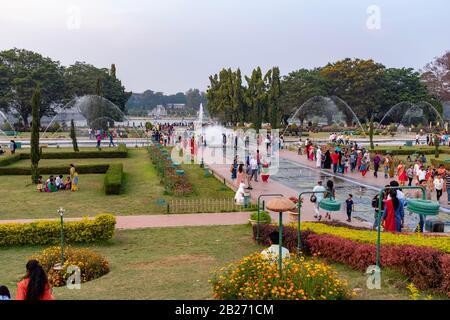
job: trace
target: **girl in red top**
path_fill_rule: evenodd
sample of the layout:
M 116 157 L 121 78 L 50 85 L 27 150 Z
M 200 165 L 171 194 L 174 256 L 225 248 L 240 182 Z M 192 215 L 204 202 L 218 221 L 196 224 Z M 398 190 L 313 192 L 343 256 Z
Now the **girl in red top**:
M 18 287 L 16 296 L 16 300 L 54 300 L 49 282 L 46 274 L 42 267 L 37 260 L 30 260 L 26 265 L 27 273 L 23 280 L 18 283 Z

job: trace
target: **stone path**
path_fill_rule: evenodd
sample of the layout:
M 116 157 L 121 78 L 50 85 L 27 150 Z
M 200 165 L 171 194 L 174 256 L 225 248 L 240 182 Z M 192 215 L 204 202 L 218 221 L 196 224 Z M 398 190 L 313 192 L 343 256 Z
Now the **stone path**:
M 117 229 L 129 229 L 150 228 L 169 227 L 200 226 L 223 225 L 236 225 L 248 223 L 250 212 L 231 212 L 229 213 L 216 213 L 194 214 L 181 214 L 159 215 L 120 216 L 116 216 L 117 223 L 116 226 Z M 20 219 L 16 220 L 0 220 L 0 224 L 9 223 L 30 223 L 38 220 L 59 221 L 59 219 Z M 64 221 L 78 221 L 83 218 L 65 218 Z

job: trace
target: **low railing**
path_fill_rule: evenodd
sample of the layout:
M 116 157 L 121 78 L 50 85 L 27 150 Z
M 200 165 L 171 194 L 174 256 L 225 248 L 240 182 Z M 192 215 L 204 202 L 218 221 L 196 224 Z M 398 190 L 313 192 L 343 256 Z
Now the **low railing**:
M 173 214 L 182 213 L 197 213 L 220 212 L 245 211 L 250 211 L 258 209 L 255 204 L 249 204 L 246 208 L 242 205 L 237 205 L 233 198 L 226 198 L 222 199 L 179 199 L 171 200 L 167 202 L 167 213 Z

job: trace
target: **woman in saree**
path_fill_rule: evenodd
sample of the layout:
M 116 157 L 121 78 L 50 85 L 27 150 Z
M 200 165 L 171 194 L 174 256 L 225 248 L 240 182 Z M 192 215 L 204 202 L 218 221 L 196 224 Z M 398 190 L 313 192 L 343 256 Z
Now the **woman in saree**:
M 400 161 L 400 162 L 397 168 L 397 173 L 400 186 L 404 186 L 408 180 L 408 178 L 403 161 Z
M 325 156 L 324 164 L 323 168 L 326 169 L 331 169 L 331 154 L 329 148 L 327 151 L 326 149 Z
M 389 193 L 389 197 L 387 199 L 385 203 L 385 207 L 384 212 L 382 218 L 382 225 L 386 231 L 395 232 L 400 232 L 403 226 L 404 220 L 404 210 L 403 203 L 397 197 L 397 190 L 391 189 Z
M 79 187 L 78 188 L 79 180 L 78 173 L 75 171 L 73 175 L 73 178 L 71 180 L 71 191 L 77 191 Z

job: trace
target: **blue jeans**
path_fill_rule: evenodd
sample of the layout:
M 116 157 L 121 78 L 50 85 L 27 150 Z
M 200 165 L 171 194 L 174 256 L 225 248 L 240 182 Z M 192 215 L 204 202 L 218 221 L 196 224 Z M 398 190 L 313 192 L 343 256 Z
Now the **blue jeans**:
M 333 172 L 336 173 L 338 168 L 338 164 L 333 164 Z
M 450 188 L 447 188 L 448 202 L 450 202 Z

